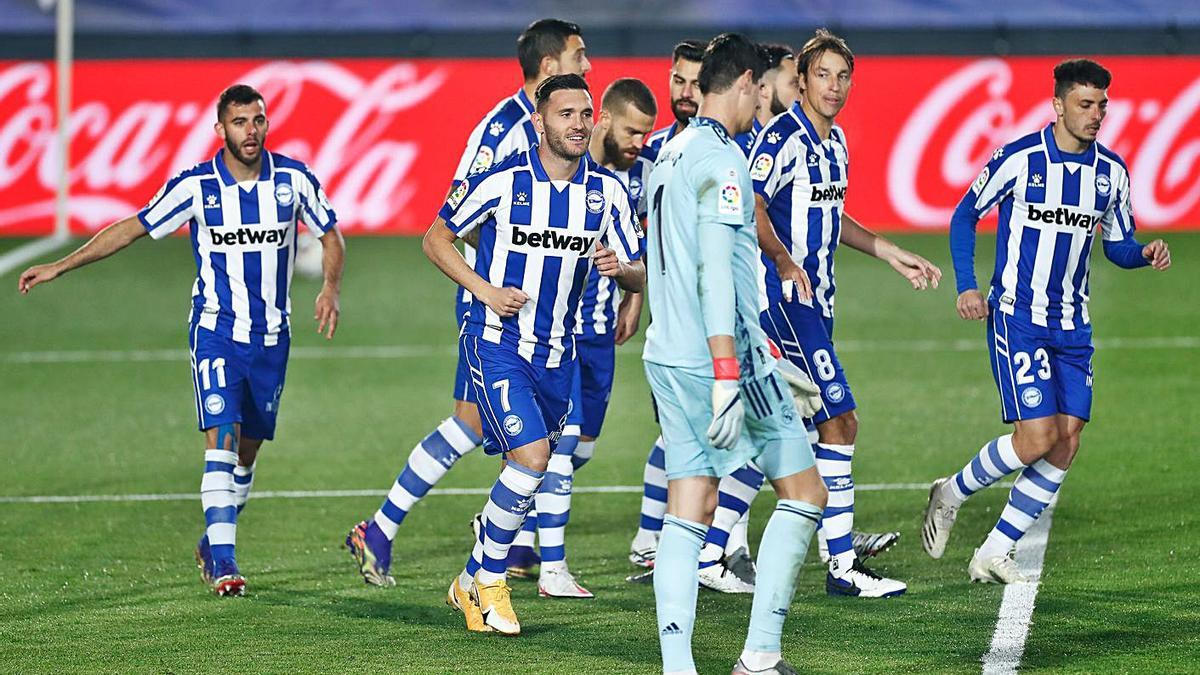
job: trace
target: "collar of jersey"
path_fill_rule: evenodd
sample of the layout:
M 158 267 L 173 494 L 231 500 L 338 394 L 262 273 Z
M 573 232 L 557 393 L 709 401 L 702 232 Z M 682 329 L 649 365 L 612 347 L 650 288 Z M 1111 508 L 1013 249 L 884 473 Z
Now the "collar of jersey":
M 791 110 L 792 114 L 805 129 L 808 135 L 818 144 L 822 144 L 834 138 L 832 130 L 828 139 L 822 140 L 811 121 L 804 111 L 800 102 L 797 101 L 793 103 Z
M 232 176 L 222 159 L 222 155 L 225 151 L 223 147 L 216 155 L 213 160 L 217 172 L 224 186 L 231 186 L 237 184 L 236 178 Z M 269 179 L 271 175 L 272 166 L 271 153 L 263 151 L 263 160 L 258 180 L 263 181 Z
M 526 94 L 523 88 L 518 90 L 518 91 L 514 97 L 526 112 L 527 113 L 534 113 L 535 107 Z
M 533 175 L 536 180 L 547 182 L 552 182 L 545 170 L 541 162 L 537 150 L 540 144 L 534 144 L 528 151 L 529 160 Z M 585 181 L 590 156 L 585 154 L 580 160 L 577 170 L 568 182 L 582 185 Z
M 1095 142 L 1091 143 L 1083 153 L 1069 153 L 1062 151 L 1057 147 L 1053 132 L 1053 122 L 1044 127 L 1043 133 L 1044 143 L 1050 160 L 1055 163 L 1062 163 L 1071 162 L 1086 165 L 1090 165 L 1094 164 L 1096 151 L 1095 150 Z
M 720 137 L 726 140 L 730 140 L 728 131 L 722 124 L 711 118 L 697 115 L 689 121 L 689 125 L 709 127 L 713 129 Z

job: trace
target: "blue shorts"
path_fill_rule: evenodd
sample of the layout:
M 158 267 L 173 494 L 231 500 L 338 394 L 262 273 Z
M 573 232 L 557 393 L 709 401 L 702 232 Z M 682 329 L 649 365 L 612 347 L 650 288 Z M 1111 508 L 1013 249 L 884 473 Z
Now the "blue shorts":
M 712 420 L 711 394 L 713 378 L 693 374 L 681 369 L 645 362 L 645 369 L 651 388 L 665 446 L 665 469 L 668 480 L 699 476 L 722 477 L 753 461 L 769 479 L 775 479 L 801 472 L 814 465 L 814 455 L 807 433 L 786 383 L 775 372 L 763 379 L 741 383 L 741 391 L 746 413 L 743 432 L 733 448 L 717 449 L 708 442 L 707 430 Z
M 453 396 L 454 400 L 474 403 L 475 401 L 471 385 L 471 380 L 468 366 L 463 357 L 460 349 L 455 376 Z M 470 308 L 470 304 L 459 301 L 464 291 L 459 287 L 456 292 L 455 313 L 456 324 L 461 332 Z
M 281 333 L 278 344 L 271 346 L 241 343 L 194 324 L 189 328 L 189 342 L 199 430 L 204 431 L 224 424 L 240 423 L 242 435 L 248 438 L 267 440 L 273 439 L 285 377 L 290 344 L 289 336 Z
M 1091 361 L 1094 352 L 1091 325 L 1069 330 L 1036 326 L 998 311 L 991 306 L 987 323 L 988 346 L 992 371 L 1000 394 L 1002 419 L 1005 423 L 1050 416 L 1061 413 L 1089 420 L 1092 400 L 1093 371 Z
M 574 361 L 555 368 L 534 366 L 518 355 L 512 348 L 492 343 L 472 335 L 462 335 L 460 339 L 460 357 L 470 369 L 473 396 L 478 403 L 484 434 L 483 446 L 487 454 L 500 454 L 543 439 L 548 439 L 553 450 L 567 421 L 572 382 L 575 370 Z
M 820 310 L 797 302 L 780 302 L 760 314 L 760 323 L 767 336 L 777 344 L 785 357 L 802 370 L 820 387 L 823 406 L 812 418 L 813 423 L 819 424 L 839 415 L 855 410 L 856 404 L 840 362 L 837 357 L 831 338 L 833 325 L 832 319 L 823 316 Z
M 571 412 L 568 418 L 568 424 L 579 425 L 582 437 L 599 438 L 608 407 L 614 379 L 615 361 L 615 342 L 612 334 L 576 337 L 576 373 L 572 386 Z

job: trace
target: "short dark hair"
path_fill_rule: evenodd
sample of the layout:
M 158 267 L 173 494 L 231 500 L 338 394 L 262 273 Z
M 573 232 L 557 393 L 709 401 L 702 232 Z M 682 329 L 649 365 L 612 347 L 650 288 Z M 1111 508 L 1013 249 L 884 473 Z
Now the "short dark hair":
M 702 94 L 719 93 L 727 91 L 745 71 L 751 70 L 753 81 L 757 82 L 766 70 L 765 64 L 756 45 L 743 35 L 736 33 L 724 33 L 714 38 L 705 49 L 701 62 L 699 77 L 699 87 Z
M 540 112 L 555 91 L 564 90 L 583 90 L 590 93 L 586 80 L 582 76 L 575 74 L 562 74 L 549 77 L 539 84 L 535 92 L 536 109 Z
M 786 59 L 795 58 L 794 50 L 789 46 L 783 44 L 765 43 L 760 43 L 758 47 L 760 51 L 760 56 L 764 61 L 766 65 L 766 70 L 771 70 L 780 67 L 781 63 Z
M 262 95 L 252 86 L 245 84 L 236 84 L 229 87 L 222 92 L 217 103 L 217 119 L 220 121 L 224 112 L 229 106 L 234 104 L 243 105 L 250 104 L 263 99 Z
M 798 68 L 802 76 L 806 74 L 813 63 L 817 62 L 825 52 L 832 52 L 842 57 L 846 62 L 851 74 L 854 70 L 854 56 L 844 39 L 823 28 L 816 31 L 814 36 L 805 43 L 798 54 Z
M 565 50 L 568 38 L 575 35 L 582 36 L 581 27 L 575 23 L 556 19 L 542 19 L 532 23 L 522 32 L 517 41 L 517 53 L 523 76 L 527 80 L 536 78 L 539 73 L 542 59 L 548 56 L 556 58 Z
M 702 61 L 706 43 L 700 40 L 690 39 L 679 42 L 674 47 L 672 53 L 672 62 L 673 64 L 681 59 L 696 62 Z
M 652 117 L 657 116 L 657 105 L 653 94 L 647 85 L 635 78 L 621 78 L 611 83 L 604 93 L 602 99 L 602 107 L 610 110 L 631 104 L 639 111 Z
M 1088 59 L 1081 58 L 1066 60 L 1056 65 L 1053 71 L 1055 83 L 1054 94 L 1055 98 L 1063 99 L 1075 85 L 1093 86 L 1099 89 L 1107 89 L 1111 83 L 1112 75 L 1108 70 L 1095 61 Z

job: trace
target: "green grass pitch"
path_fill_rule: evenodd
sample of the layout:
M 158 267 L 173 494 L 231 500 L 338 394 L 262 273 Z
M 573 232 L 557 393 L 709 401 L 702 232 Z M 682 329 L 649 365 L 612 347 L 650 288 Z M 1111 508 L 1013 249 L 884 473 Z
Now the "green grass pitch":
M 393 590 L 364 586 L 341 543 L 349 527 L 372 514 L 380 497 L 252 499 L 239 522 L 239 560 L 250 584 L 243 599 L 215 599 L 200 583 L 190 554 L 203 524 L 198 500 L 72 504 L 0 503 L 0 670 L 116 672 L 338 672 L 650 673 L 659 669 L 652 591 L 625 583 L 639 494 L 578 494 L 567 540 L 571 568 L 598 597 L 588 602 L 538 599 L 534 583 L 515 580 L 514 601 L 525 631 L 517 640 L 466 634 L 459 616 L 443 605 L 445 589 L 469 552 L 468 519 L 485 501 L 480 496 L 431 496 L 414 509 L 396 541 Z M 1188 672 L 1200 660 L 1200 515 L 1195 478 L 1200 472 L 1200 271 L 1200 234 L 1171 234 L 1176 268 L 1165 274 L 1120 271 L 1095 253 L 1091 311 L 1097 340 L 1094 418 L 1054 515 L 1044 573 L 1022 669 L 1053 672 Z M 15 272 L 0 278 L 0 428 L 4 429 L 0 496 L 195 493 L 201 476 L 203 437 L 196 433 L 184 330 L 193 265 L 185 239 L 141 241 L 120 255 L 18 297 Z M 341 331 L 329 345 L 315 334 L 311 315 L 316 283 L 298 279 L 293 288 L 294 344 L 277 439 L 261 453 L 256 491 L 387 489 L 413 445 L 449 412 L 454 356 L 450 285 L 422 256 L 416 239 L 350 239 Z M 984 442 L 1003 432 L 980 325 L 957 320 L 945 236 L 904 236 L 897 239 L 939 263 L 948 276 L 939 291 L 916 294 L 886 266 L 849 250 L 840 253 L 837 338 L 862 416 L 855 479 L 861 484 L 923 483 L 959 468 Z M 909 594 L 886 602 L 828 598 L 814 553 L 804 568 L 785 636 L 786 654 L 804 672 L 976 672 L 991 639 L 1003 590 L 968 584 L 965 563 L 1002 508 L 1006 491 L 990 489 L 964 507 L 945 559 L 932 562 L 920 549 L 918 533 L 924 490 L 860 491 L 857 524 L 864 530 L 899 529 L 903 542 L 875 562 L 880 571 L 909 582 Z M 580 486 L 640 485 L 643 461 L 655 434 L 638 343 L 621 348 L 608 425 L 592 462 L 576 476 Z M 700 673 L 727 673 L 741 647 L 751 599 L 701 592 L 694 645 Z M 475 452 L 438 487 L 489 487 L 497 461 Z M 379 345 L 429 348 L 418 357 L 344 358 L 337 350 Z M 767 492 L 755 505 L 751 542 L 757 542 L 774 498 Z M 89 350 L 72 362 L 31 362 L 38 353 Z M 992 240 L 981 238 L 980 277 L 986 279 Z M 142 352 L 145 361 L 100 352 Z

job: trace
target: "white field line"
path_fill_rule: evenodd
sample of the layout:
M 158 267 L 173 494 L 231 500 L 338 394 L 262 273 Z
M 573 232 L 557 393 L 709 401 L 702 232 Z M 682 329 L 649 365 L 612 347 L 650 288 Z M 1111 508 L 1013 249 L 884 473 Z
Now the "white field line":
M 986 675 L 1007 675 L 1016 673 L 1021 663 L 1039 588 L 1055 503 L 1051 502 L 1018 543 L 1016 550 L 1016 561 L 1020 571 L 1032 581 L 1006 585 L 989 651 L 982 658 L 982 672 Z
M 69 237 L 55 235 L 35 240 L 0 255 L 0 276 L 18 268 L 26 263 L 55 250 L 69 242 Z
M 0 496 L 0 503 L 21 504 L 170 501 L 195 501 L 199 498 L 197 493 L 154 493 L 146 494 L 49 495 L 15 496 Z M 368 489 L 348 489 L 343 490 L 291 491 L 260 491 L 251 493 L 251 499 L 298 499 L 364 497 L 382 497 L 388 495 L 388 490 Z M 928 490 L 929 483 L 888 483 L 884 484 L 860 484 L 855 486 L 858 491 Z M 573 493 L 642 493 L 643 485 L 613 486 L 581 486 L 574 488 Z M 483 496 L 490 494 L 491 487 L 483 488 L 435 488 L 429 491 L 428 496 L 456 496 L 460 495 Z
M 146 350 L 73 350 L 0 352 L 0 363 L 11 364 L 87 363 L 100 362 L 153 362 L 186 360 L 188 352 L 181 349 L 150 349 Z M 289 358 L 296 360 L 352 359 L 384 359 L 426 358 L 434 356 L 452 356 L 458 352 L 456 346 L 384 345 L 380 346 L 322 347 L 292 347 Z M 837 349 L 841 352 L 964 352 L 981 351 L 986 347 L 982 340 L 847 340 L 839 342 Z M 1098 339 L 1095 343 L 1099 349 L 1200 349 L 1200 337 L 1190 336 L 1171 337 L 1115 338 Z M 640 357 L 639 350 L 621 350 L 618 355 Z

